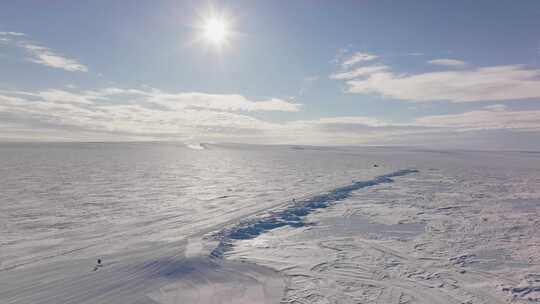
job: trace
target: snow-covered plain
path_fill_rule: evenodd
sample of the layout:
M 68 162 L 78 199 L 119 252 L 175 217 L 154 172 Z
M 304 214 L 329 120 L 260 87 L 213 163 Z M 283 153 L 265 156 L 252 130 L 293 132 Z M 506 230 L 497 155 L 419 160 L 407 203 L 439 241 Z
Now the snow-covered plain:
M 496 303 L 540 301 L 540 152 L 489 152 L 435 151 L 400 148 L 328 148 L 283 146 L 199 145 L 195 148 L 178 144 L 131 143 L 89 144 L 0 144 L 0 303 Z

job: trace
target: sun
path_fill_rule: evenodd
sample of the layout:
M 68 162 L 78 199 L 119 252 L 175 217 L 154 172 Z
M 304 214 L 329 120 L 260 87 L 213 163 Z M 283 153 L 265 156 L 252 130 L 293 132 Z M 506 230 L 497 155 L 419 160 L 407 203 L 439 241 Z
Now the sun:
M 237 22 L 233 15 L 229 14 L 225 9 L 217 9 L 211 6 L 202 11 L 198 15 L 197 23 L 193 27 L 196 29 L 195 34 L 196 35 L 193 41 L 197 44 L 202 43 L 207 45 L 214 51 L 221 52 L 232 47 L 233 42 L 241 35 L 236 29 Z
M 214 16 L 214 17 L 207 18 L 204 22 L 202 27 L 203 31 L 203 36 L 204 40 L 217 46 L 223 45 L 227 40 L 230 34 L 229 24 L 227 20 L 222 17 L 218 17 Z

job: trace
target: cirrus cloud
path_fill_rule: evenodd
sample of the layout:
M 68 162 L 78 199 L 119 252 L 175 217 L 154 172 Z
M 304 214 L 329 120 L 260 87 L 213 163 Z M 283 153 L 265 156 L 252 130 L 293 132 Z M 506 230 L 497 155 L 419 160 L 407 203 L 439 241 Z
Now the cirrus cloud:
M 347 58 L 342 61 L 342 66 L 345 67 L 351 66 L 361 62 L 365 62 L 374 60 L 378 58 L 378 56 L 373 54 L 360 52 L 356 52 Z
M 480 130 L 499 129 L 529 131 L 540 131 L 540 110 L 533 110 L 511 111 L 507 110 L 499 105 L 498 107 L 492 107 L 482 110 L 477 110 L 456 114 L 437 115 L 420 117 L 415 120 L 415 124 L 427 127 L 437 127 L 450 128 L 463 131 L 466 130 Z
M 31 43 L 23 39 L 26 35 L 24 33 L 14 32 L 0 32 L 0 41 L 20 48 L 26 51 L 27 55 L 26 60 L 32 62 L 42 65 L 54 68 L 61 69 L 72 72 L 88 72 L 88 67 L 80 63 L 75 59 L 62 55 L 46 47 Z
M 375 66 L 370 66 L 360 67 L 353 70 L 331 74 L 329 78 L 332 79 L 340 80 L 344 80 L 351 79 L 363 76 L 368 76 L 375 73 L 387 70 L 388 68 L 387 66 L 381 65 L 373 65 Z
M 377 94 L 385 97 L 415 102 L 448 101 L 457 103 L 483 101 L 496 101 L 540 98 L 540 70 L 527 68 L 523 65 L 504 65 L 453 71 L 430 72 L 415 74 L 397 74 L 390 72 L 374 72 L 364 79 L 355 79 L 347 81 L 349 93 Z
M 467 65 L 464 61 L 452 59 L 436 59 L 428 61 L 429 64 L 446 66 L 451 67 L 463 67 Z
M 356 63 L 362 61 L 367 55 L 363 53 L 355 53 L 360 55 L 341 62 L 344 69 L 328 76 L 332 79 L 344 81 L 348 85 L 347 92 L 353 93 L 379 95 L 383 97 L 416 102 L 447 101 L 457 103 L 485 101 L 507 101 L 540 98 L 540 69 L 528 67 L 522 64 L 478 67 L 470 67 L 463 61 L 452 59 L 434 59 L 427 63 L 455 69 L 411 74 L 394 72 L 389 66 L 379 64 L 364 66 L 351 70 L 351 62 Z M 369 55 L 369 61 L 379 58 L 375 55 Z

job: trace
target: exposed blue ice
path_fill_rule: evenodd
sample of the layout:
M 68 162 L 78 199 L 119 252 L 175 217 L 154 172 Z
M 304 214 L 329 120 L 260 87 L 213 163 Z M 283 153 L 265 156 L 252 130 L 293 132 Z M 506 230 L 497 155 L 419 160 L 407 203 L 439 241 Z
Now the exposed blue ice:
M 328 192 L 303 199 L 294 201 L 288 206 L 281 210 L 273 212 L 269 212 L 268 214 L 241 221 L 237 224 L 221 231 L 216 234 L 219 244 L 211 254 L 216 257 L 221 257 L 225 251 L 231 247 L 231 240 L 242 240 L 254 238 L 267 231 L 284 226 L 300 227 L 305 225 L 304 217 L 314 210 L 328 207 L 336 203 L 349 197 L 353 191 L 372 186 L 384 183 L 391 183 L 394 181 L 392 178 L 419 172 L 418 170 L 410 169 L 404 169 L 376 177 L 373 180 L 352 182 L 352 184 L 334 189 Z

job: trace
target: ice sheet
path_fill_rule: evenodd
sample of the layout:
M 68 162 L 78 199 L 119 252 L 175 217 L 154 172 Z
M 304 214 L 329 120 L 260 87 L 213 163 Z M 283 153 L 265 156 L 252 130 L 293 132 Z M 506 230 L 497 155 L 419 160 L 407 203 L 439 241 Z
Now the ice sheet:
M 0 299 L 5 303 L 398 303 L 505 303 L 509 301 L 539 301 L 539 210 L 535 204 L 540 201 L 540 155 L 536 153 L 444 151 L 389 147 L 353 148 L 287 147 L 201 144 L 205 149 L 191 149 L 182 144 L 0 144 Z M 223 239 L 229 246 L 220 259 L 210 256 Z M 404 174 L 379 178 L 403 169 L 415 170 Z M 251 229 L 262 223 L 270 224 L 255 232 Z

